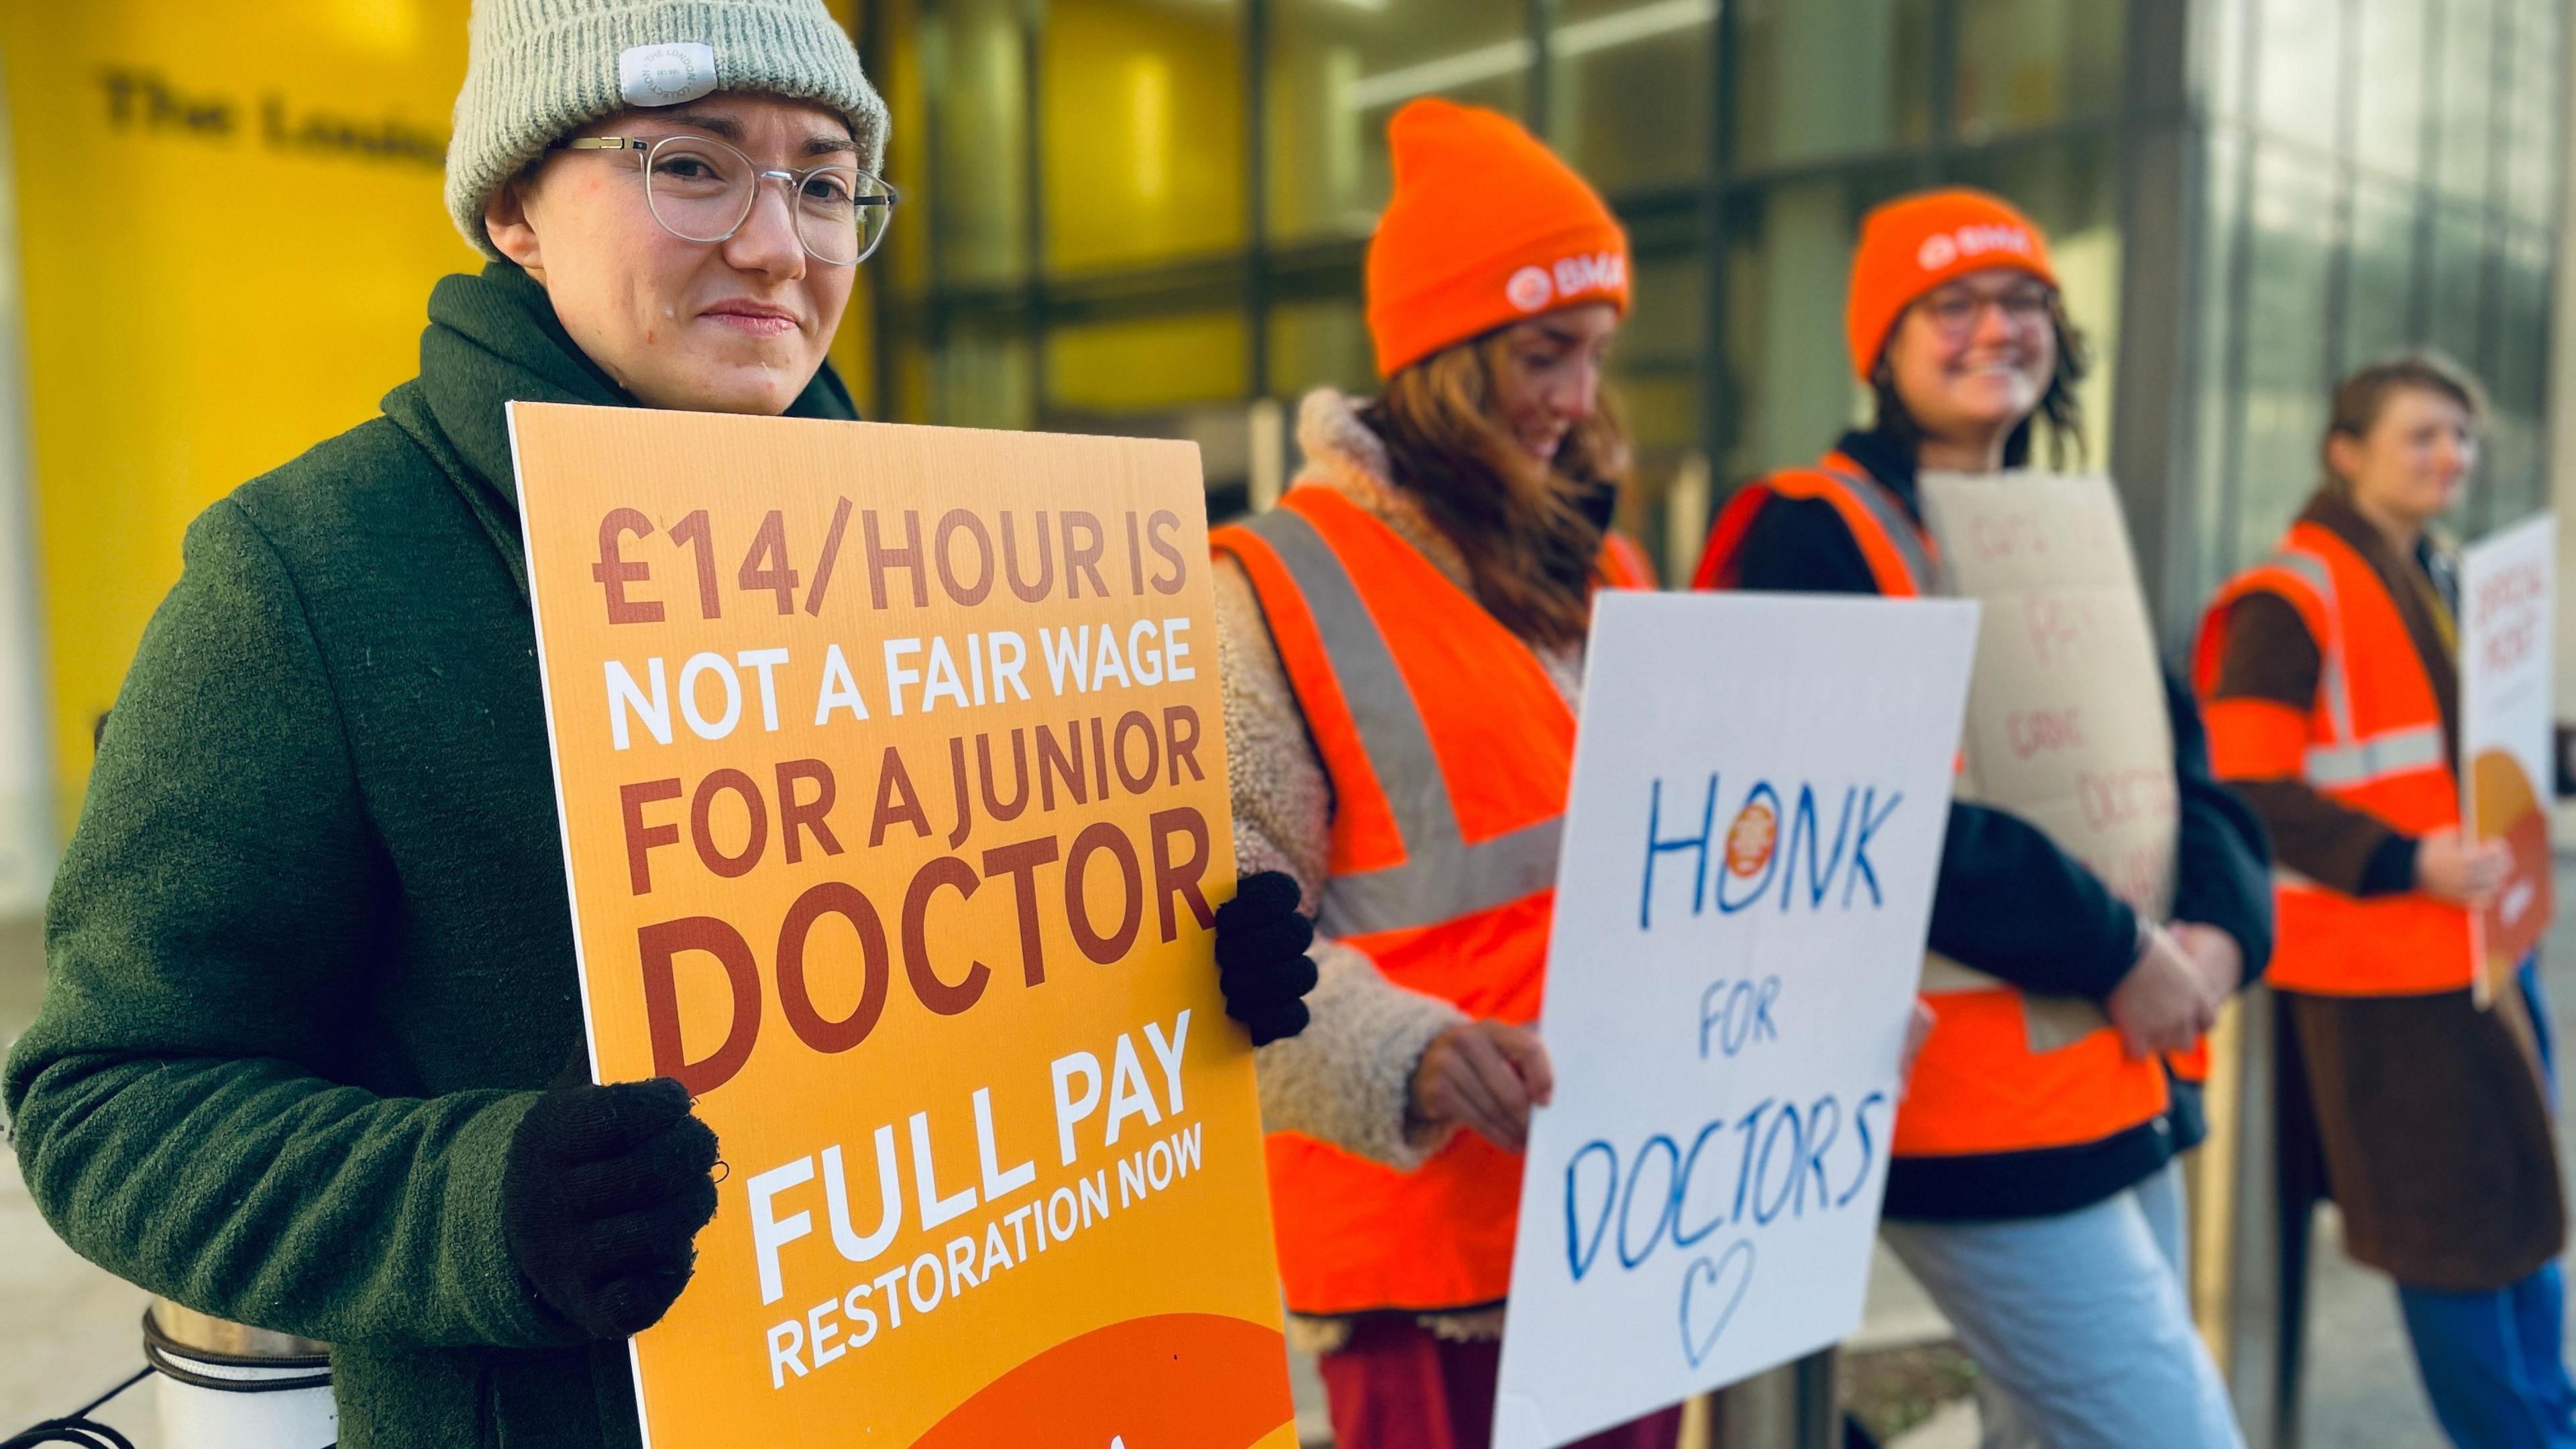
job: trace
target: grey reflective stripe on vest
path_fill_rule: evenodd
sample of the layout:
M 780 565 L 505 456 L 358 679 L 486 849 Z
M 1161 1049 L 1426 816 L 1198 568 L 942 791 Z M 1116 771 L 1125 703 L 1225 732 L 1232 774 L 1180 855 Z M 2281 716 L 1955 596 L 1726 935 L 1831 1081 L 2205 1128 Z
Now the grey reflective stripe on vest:
M 1943 591 L 1939 574 L 1918 527 L 1894 494 L 1873 479 L 1857 476 L 1839 469 L 1827 468 L 1818 470 L 1842 484 L 1877 521 L 1904 561 L 1917 595 L 1930 596 Z
M 2311 551 L 2285 546 L 2266 562 L 2298 576 L 2317 592 L 2333 637 L 2320 641 L 2320 689 L 2337 743 L 2309 746 L 2302 761 L 2305 781 L 2321 788 L 2348 790 L 2393 775 L 2444 767 L 2447 763 L 2447 742 L 2439 723 L 2408 726 L 2364 737 L 2356 730 L 2338 599 L 2328 562 Z
M 2447 762 L 2443 731 L 2435 724 L 2396 729 L 2346 745 L 2309 747 L 2304 758 L 2305 779 L 2311 784 L 2330 788 L 2351 788 L 2391 775 L 2439 767 Z
M 2331 568 L 2324 559 L 2303 549 L 2284 547 L 2265 562 L 2299 576 L 2316 591 L 2333 637 L 2318 642 L 2321 661 L 2320 687 L 2336 737 L 2349 742 L 2357 736 L 2350 697 L 2338 597 L 2332 581 Z
M 1344 937 L 1435 925 L 1523 899 L 1555 884 L 1562 819 L 1557 815 L 1473 846 L 1464 842 L 1448 787 L 1419 709 L 1389 646 L 1339 557 L 1307 519 L 1283 507 L 1244 524 L 1270 545 L 1296 584 L 1311 615 L 1405 850 L 1403 865 L 1332 876 L 1324 890 L 1317 924 L 1328 934 Z

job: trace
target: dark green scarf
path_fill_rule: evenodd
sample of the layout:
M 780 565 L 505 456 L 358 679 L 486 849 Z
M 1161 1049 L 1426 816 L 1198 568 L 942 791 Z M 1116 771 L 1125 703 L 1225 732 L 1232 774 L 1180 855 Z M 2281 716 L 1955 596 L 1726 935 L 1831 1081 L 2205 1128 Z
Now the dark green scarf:
M 511 400 L 627 407 L 641 405 L 585 354 L 565 331 L 544 288 L 515 264 L 495 260 L 478 275 L 454 274 L 440 279 L 430 295 L 419 376 L 386 396 L 383 410 L 434 457 L 510 566 L 523 598 L 527 590 L 505 404 Z M 826 361 L 785 413 L 790 417 L 851 420 L 859 416 L 845 386 Z

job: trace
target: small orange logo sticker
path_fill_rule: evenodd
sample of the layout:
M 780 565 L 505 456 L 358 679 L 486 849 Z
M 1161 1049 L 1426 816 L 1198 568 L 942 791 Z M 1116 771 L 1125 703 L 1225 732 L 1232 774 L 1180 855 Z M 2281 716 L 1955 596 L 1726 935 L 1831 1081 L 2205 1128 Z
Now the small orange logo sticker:
M 1727 838 L 1726 857 L 1729 872 L 1739 878 L 1750 878 L 1762 872 L 1769 862 L 1776 846 L 1777 832 L 1776 814 L 1769 804 L 1758 798 L 1747 803 L 1731 825 Z

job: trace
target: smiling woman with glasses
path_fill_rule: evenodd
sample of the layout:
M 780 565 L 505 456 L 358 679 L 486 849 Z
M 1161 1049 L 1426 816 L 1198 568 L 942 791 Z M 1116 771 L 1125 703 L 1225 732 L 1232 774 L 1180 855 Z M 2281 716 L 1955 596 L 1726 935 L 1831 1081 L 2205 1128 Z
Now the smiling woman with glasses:
M 838 387 L 824 359 L 854 287 L 853 267 L 872 252 L 886 232 L 895 194 L 874 172 L 877 148 L 833 108 L 781 95 L 719 90 L 670 109 L 629 107 L 539 145 L 528 159 L 467 197 L 485 245 L 542 287 L 551 312 L 587 360 L 645 406 L 776 414 L 811 385 Z
M 2273 934 L 2261 828 L 2215 780 L 2191 693 L 2147 664 L 2123 674 L 2088 632 L 2089 665 L 2053 676 L 2063 736 L 1979 765 L 1990 798 L 2034 798 L 2032 779 L 2129 780 L 2149 788 L 2158 834 L 2115 850 L 2054 820 L 1960 799 L 1952 805 L 1929 925 L 1925 996 L 1934 1018 L 1893 1125 L 1882 1237 L 1930 1292 L 1978 1363 L 1985 1445 L 2084 1444 L 2116 1449 L 2242 1449 L 2223 1381 L 2193 1329 L 2183 1270 L 2188 1221 L 2178 1158 L 2202 1133 L 2191 1052 L 2227 998 L 2266 963 Z M 1853 260 L 1845 339 L 1854 376 L 1871 392 L 1872 424 L 1846 433 L 1815 466 L 1776 473 L 1740 489 L 1714 527 L 1697 581 L 1703 587 L 1912 596 L 1944 592 L 1949 572 L 1925 527 L 1918 482 L 1925 471 L 1983 474 L 2028 467 L 2042 438 L 2053 462 L 2083 453 L 2076 388 L 2086 373 L 2081 336 L 2066 318 L 2046 235 L 2001 197 L 1956 187 L 1895 198 L 1864 220 Z M 1970 739 L 2028 729 L 2028 715 L 1992 710 L 1983 673 L 1970 706 Z M 2054 521 L 2033 512 L 2033 552 L 2049 552 Z

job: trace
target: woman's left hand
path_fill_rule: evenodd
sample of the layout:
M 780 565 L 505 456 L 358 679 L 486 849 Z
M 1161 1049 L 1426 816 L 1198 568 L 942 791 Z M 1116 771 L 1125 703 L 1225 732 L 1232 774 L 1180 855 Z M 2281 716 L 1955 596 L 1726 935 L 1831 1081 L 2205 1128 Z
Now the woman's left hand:
M 2217 926 L 2192 922 L 2176 922 L 2171 928 L 2173 935 L 2203 976 L 2206 997 L 2214 1014 L 2235 993 L 2243 981 L 2244 960 L 2242 949 L 2232 935 Z
M 1313 925 L 1299 909 L 1301 891 L 1288 874 L 1265 870 L 1240 879 L 1235 897 L 1217 908 L 1214 915 L 1215 953 L 1228 1015 L 1244 1025 L 1256 1047 L 1299 1034 L 1310 1021 L 1305 996 L 1317 986 L 1317 966 L 1306 954 L 1313 941 Z
M 1492 1019 L 1460 1022 L 1434 1037 L 1414 1069 L 1409 1117 L 1435 1131 L 1464 1126 L 1509 1153 L 1524 1151 L 1532 1108 L 1546 1105 L 1553 1097 L 1552 1065 L 1541 1039 L 1530 1028 Z

